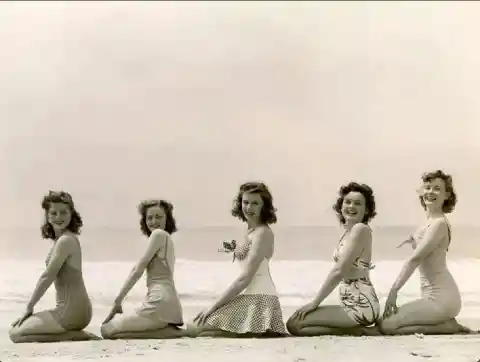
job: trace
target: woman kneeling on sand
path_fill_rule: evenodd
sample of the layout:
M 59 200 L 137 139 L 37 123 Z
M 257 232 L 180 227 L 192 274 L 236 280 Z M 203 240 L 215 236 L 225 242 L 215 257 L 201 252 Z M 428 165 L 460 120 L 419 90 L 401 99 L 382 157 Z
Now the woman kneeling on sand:
M 24 315 L 14 322 L 10 331 L 10 338 L 14 343 L 33 342 L 50 342 L 87 340 L 99 338 L 82 330 L 90 323 L 92 316 L 92 306 L 86 290 L 82 273 L 82 253 L 78 235 L 83 224 L 80 214 L 76 210 L 71 196 L 67 193 L 62 191 L 58 192 L 51 191 L 43 198 L 42 207 L 45 212 L 45 222 L 41 230 L 43 238 L 52 240 L 52 246 L 46 260 L 46 269 L 42 274 L 28 303 Z M 56 308 L 33 314 L 34 307 L 48 289 L 53 282 L 56 290 Z
M 375 207 L 375 201 L 372 189 L 368 185 L 352 182 L 340 188 L 339 196 L 334 208 L 345 231 L 338 244 L 333 257 L 335 264 L 323 284 L 314 300 L 298 310 L 287 320 L 287 328 L 290 333 L 297 336 L 313 336 L 329 334 L 366 334 L 368 329 L 364 328 L 375 323 L 380 313 L 379 301 L 370 280 L 369 272 L 373 267 L 371 262 L 372 250 L 372 234 L 368 224 L 376 214 Z M 338 284 L 341 306 L 319 306 L 328 297 Z
M 183 324 L 182 308 L 174 283 L 174 269 L 175 259 L 174 246 L 170 235 L 177 231 L 176 224 L 173 214 L 173 205 L 164 200 L 150 200 L 142 202 L 139 206 L 140 220 L 140 227 L 143 234 L 148 237 L 148 245 L 144 254 L 132 270 L 126 281 L 114 302 L 113 308 L 101 326 L 102 336 L 107 339 L 152 339 L 175 338 L 185 336 L 184 330 L 177 328 Z M 117 313 L 123 313 L 122 302 L 128 293 L 147 270 L 146 280 L 148 289 L 145 302 L 134 314 L 114 317 Z
M 274 234 L 268 225 L 275 223 L 277 219 L 272 196 L 266 185 L 258 182 L 251 182 L 241 185 L 234 203 L 232 215 L 247 223 L 248 229 L 243 243 L 234 249 L 234 260 L 240 269 L 240 273 L 233 283 L 215 303 L 211 308 L 198 314 L 194 319 L 195 324 L 193 333 L 198 336 L 221 337 L 274 337 L 286 335 L 279 299 L 270 272 L 269 262 L 274 253 Z
M 455 319 L 461 309 L 461 296 L 456 283 L 446 265 L 446 256 L 451 240 L 451 230 L 445 214 L 453 211 L 457 200 L 451 176 L 440 170 L 426 173 L 422 176 L 423 185 L 419 193 L 420 202 L 426 213 L 426 220 L 424 224 L 411 238 L 400 245 L 410 243 L 414 251 L 405 263 L 390 291 L 386 302 L 383 319 L 379 324 L 382 332 L 386 334 L 411 334 L 415 333 L 434 334 L 468 333 L 470 330 L 458 324 Z M 405 304 L 397 309 L 396 302 L 398 293 L 417 268 L 419 269 L 421 286 L 421 298 Z

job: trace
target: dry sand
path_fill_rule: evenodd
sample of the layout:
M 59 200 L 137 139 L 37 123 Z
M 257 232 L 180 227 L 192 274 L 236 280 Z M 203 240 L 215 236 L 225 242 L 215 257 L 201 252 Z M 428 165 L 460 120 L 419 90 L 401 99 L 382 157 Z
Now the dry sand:
M 98 341 L 40 344 L 14 344 L 9 341 L 6 329 L 0 330 L 1 362 L 13 361 L 38 362 L 59 362 L 76 360 L 126 362 L 144 361 L 186 361 L 237 362 L 263 362 L 276 361 L 280 362 L 367 361 L 386 361 L 390 362 L 427 361 L 477 362 L 480 358 L 480 335 L 375 337 L 339 337 L 331 336 L 302 338 L 292 337 L 265 340 L 255 339 L 239 339 L 185 338 L 173 340 L 162 340 Z M 98 333 L 98 321 L 102 318 L 104 313 L 98 313 L 88 331 Z M 191 318 L 194 314 L 191 309 L 186 316 Z M 9 324 L 3 314 L 4 326 Z M 13 320 L 15 316 L 8 316 Z
M 99 341 L 49 344 L 20 344 L 2 343 L 1 361 L 26 361 L 34 362 L 83 360 L 96 361 L 110 360 L 115 362 L 154 361 L 192 361 L 196 360 L 226 362 L 235 361 L 261 362 L 276 361 L 282 362 L 318 361 L 383 361 L 396 362 L 428 360 L 432 361 L 477 362 L 480 358 L 480 339 L 476 336 L 432 336 L 421 338 L 415 336 L 395 337 L 327 337 L 287 338 L 280 340 L 263 340 L 253 339 L 245 340 L 201 338 L 195 339 L 127 341 Z

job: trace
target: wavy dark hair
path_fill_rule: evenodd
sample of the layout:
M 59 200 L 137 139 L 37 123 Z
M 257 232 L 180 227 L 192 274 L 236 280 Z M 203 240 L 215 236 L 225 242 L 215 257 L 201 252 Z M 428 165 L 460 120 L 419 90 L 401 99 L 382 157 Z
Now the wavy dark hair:
M 457 196 L 453 184 L 453 180 L 451 175 L 447 174 L 441 170 L 437 170 L 435 171 L 427 172 L 422 175 L 422 180 L 424 183 L 433 181 L 433 180 L 438 178 L 443 180 L 445 184 L 445 189 L 449 196 L 444 202 L 441 210 L 445 213 L 451 213 L 454 209 L 456 205 L 457 201 Z M 420 195 L 419 198 L 421 204 L 424 209 L 426 209 L 426 205 L 422 195 Z
M 341 224 L 345 224 L 346 221 L 342 214 L 341 210 L 345 197 L 351 192 L 358 192 L 362 194 L 365 200 L 366 206 L 366 211 L 362 223 L 368 224 L 377 214 L 376 211 L 376 205 L 373 191 L 371 187 L 366 184 L 354 182 L 351 182 L 346 185 L 341 186 L 338 192 L 338 198 L 333 206 L 333 208 L 336 213 L 339 220 Z
M 165 229 L 166 233 L 172 234 L 177 231 L 176 221 L 173 215 L 173 211 L 174 207 L 171 203 L 163 199 L 149 199 L 141 202 L 138 206 L 138 211 L 141 217 L 139 222 L 140 226 L 141 232 L 148 237 L 151 235 L 151 232 L 148 228 L 146 222 L 146 214 L 147 210 L 151 207 L 157 206 L 163 208 L 166 216 Z
M 71 221 L 65 229 L 76 235 L 80 234 L 83 221 L 79 213 L 76 209 L 71 195 L 67 192 L 63 191 L 54 191 L 50 190 L 43 198 L 41 205 L 42 208 L 45 212 L 45 218 L 44 223 L 41 227 L 41 232 L 42 238 L 55 240 L 55 234 L 53 226 L 48 222 L 48 212 L 52 203 L 62 203 L 67 205 L 70 207 L 71 215 Z
M 234 204 L 231 212 L 233 216 L 238 218 L 246 223 L 247 220 L 242 210 L 242 197 L 245 192 L 252 193 L 256 193 L 260 195 L 263 201 L 263 205 L 262 209 L 260 213 L 260 222 L 267 225 L 277 223 L 277 218 L 276 213 L 277 209 L 273 205 L 273 197 L 268 187 L 264 183 L 260 182 L 246 182 L 240 186 L 236 197 L 234 200 Z

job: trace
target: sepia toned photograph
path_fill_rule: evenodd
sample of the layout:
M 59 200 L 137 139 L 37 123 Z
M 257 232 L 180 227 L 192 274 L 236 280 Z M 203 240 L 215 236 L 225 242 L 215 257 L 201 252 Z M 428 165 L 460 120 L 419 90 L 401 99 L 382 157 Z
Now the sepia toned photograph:
M 480 362 L 480 222 L 476 212 L 480 202 L 480 103 L 477 99 L 480 86 L 480 2 L 457 1 L 1 1 L 0 6 L 0 197 L 2 208 L 0 232 L 0 362 L 63 362 L 76 360 L 128 362 L 178 361 L 255 362 L 382 361 Z

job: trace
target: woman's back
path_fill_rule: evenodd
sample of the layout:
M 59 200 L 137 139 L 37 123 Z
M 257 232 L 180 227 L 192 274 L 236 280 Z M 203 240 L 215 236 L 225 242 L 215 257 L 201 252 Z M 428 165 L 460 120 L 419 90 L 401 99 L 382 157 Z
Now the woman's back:
M 244 242 L 239 246 L 235 252 L 235 257 L 234 262 L 237 263 L 241 270 L 247 269 L 248 255 L 252 246 L 252 238 L 255 232 L 258 232 L 265 227 L 267 232 L 272 233 L 272 241 L 267 249 L 265 256 L 255 273 L 252 280 L 242 293 L 243 294 L 257 294 L 276 295 L 277 293 L 270 271 L 270 267 L 269 263 L 274 254 L 274 247 L 273 234 L 269 228 L 264 226 L 261 226 L 247 233 Z
M 78 240 L 75 236 L 74 238 L 76 242 L 74 250 L 70 256 L 68 256 L 57 275 L 54 283 L 57 293 L 57 299 L 67 293 L 75 293 L 77 296 L 83 294 L 87 297 L 87 294 L 82 271 L 82 251 Z M 46 264 L 49 263 L 53 255 L 56 245 L 54 244 L 47 255 Z
M 350 269 L 348 271 L 345 276 L 345 279 L 369 278 L 369 270 L 375 266 L 372 263 L 372 241 L 371 232 L 369 228 L 368 238 L 365 240 L 358 240 L 355 242 L 362 242 L 363 246 L 358 255 L 353 262 Z M 347 231 L 341 239 L 337 247 L 334 252 L 333 259 L 337 263 L 344 252 L 345 244 L 344 239 L 350 237 Z
M 57 321 L 66 329 L 82 329 L 89 323 L 92 317 L 92 309 L 91 302 L 86 289 L 82 272 L 82 253 L 80 243 L 74 235 L 75 243 L 71 255 L 69 255 L 60 269 L 54 282 L 56 293 L 56 308 L 52 310 L 52 314 Z M 56 245 L 53 245 L 47 257 L 46 262 L 48 264 L 53 255 Z
M 450 284 L 454 282 L 453 278 L 450 273 L 447 266 L 446 257 L 450 242 L 450 229 L 448 225 L 448 234 L 442 236 L 437 247 L 427 256 L 423 259 L 419 267 L 420 276 L 423 284 L 433 285 L 437 285 L 446 283 Z M 422 239 L 430 224 L 425 225 L 427 226 L 421 228 L 413 235 L 418 244 L 422 243 Z
M 146 268 L 146 276 L 147 288 L 151 288 L 155 286 L 155 285 L 167 283 L 170 284 L 174 284 L 173 273 L 174 273 L 175 257 L 174 246 L 169 235 L 168 235 L 166 243 L 166 250 L 161 252 L 164 255 L 155 255 Z

